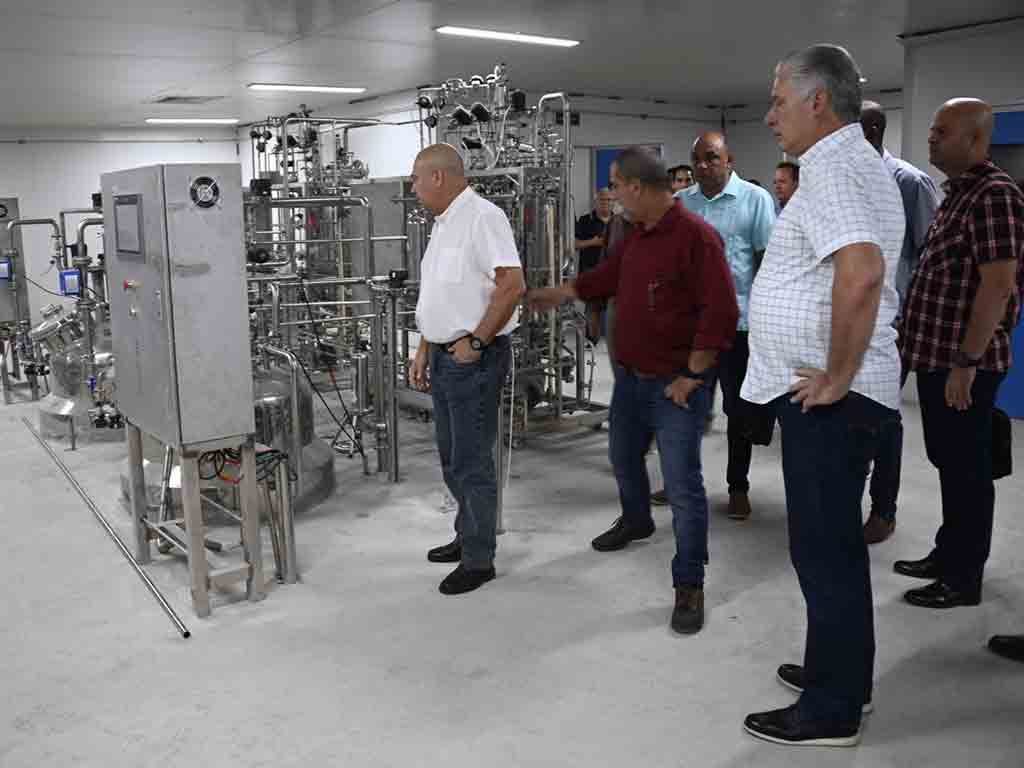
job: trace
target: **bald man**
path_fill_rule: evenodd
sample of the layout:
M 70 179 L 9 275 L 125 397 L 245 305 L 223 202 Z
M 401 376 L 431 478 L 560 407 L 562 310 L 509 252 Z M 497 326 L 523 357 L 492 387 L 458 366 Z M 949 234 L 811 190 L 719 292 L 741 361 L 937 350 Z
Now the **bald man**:
M 900 313 L 905 302 L 911 276 L 917 265 L 930 226 L 939 204 L 939 197 L 934 183 L 930 176 L 906 161 L 893 157 L 884 146 L 884 137 L 887 123 L 884 109 L 877 102 L 863 101 L 860 122 L 866 139 L 881 156 L 886 167 L 896 180 L 902 198 L 905 221 L 905 231 L 901 253 L 896 272 L 895 285 L 900 301 Z M 863 529 L 865 540 L 869 545 L 880 543 L 894 533 L 901 472 L 903 429 L 901 419 L 895 418 L 884 423 L 872 471 L 870 486 L 871 510 Z
M 747 520 L 751 513 L 748 478 L 752 454 L 751 431 L 758 431 L 753 423 L 763 411 L 741 401 L 739 393 L 746 372 L 749 356 L 748 333 L 748 313 L 750 294 L 755 272 L 770 238 L 775 221 L 774 202 L 767 191 L 742 179 L 733 167 L 733 157 L 722 134 L 717 132 L 702 134 L 694 143 L 692 153 L 696 184 L 675 195 L 688 210 L 704 218 L 721 236 L 734 284 L 740 313 L 737 332 L 732 347 L 720 356 L 718 379 L 722 389 L 724 410 L 728 417 L 727 435 L 728 445 L 727 481 L 729 498 L 727 515 L 734 520 Z
M 933 581 L 927 587 L 909 590 L 904 597 L 912 605 L 937 609 L 980 604 L 984 568 L 990 549 L 995 499 L 992 454 L 992 422 L 996 394 L 1011 364 L 1011 334 L 1019 319 L 1024 277 L 1024 196 L 1011 178 L 988 159 L 993 125 L 992 107 L 978 99 L 955 99 L 944 104 L 935 115 L 929 133 L 929 161 L 949 177 L 943 186 L 946 193 L 912 278 L 900 330 L 903 366 L 916 374 L 927 456 L 939 473 L 943 518 L 931 553 L 922 559 L 895 562 L 896 573 Z
M 497 435 L 499 398 L 511 363 L 510 333 L 517 327 L 513 314 L 526 289 L 512 228 L 501 209 L 480 197 L 467 185 L 462 158 L 451 145 L 439 144 L 425 148 L 416 158 L 411 175 L 413 191 L 435 218 L 430 240 L 421 265 L 421 279 L 415 319 L 422 338 L 409 375 L 413 386 L 432 393 L 436 436 L 445 483 L 458 504 L 454 541 L 428 551 L 428 561 L 460 564 L 441 583 L 439 589 L 446 596 L 473 591 L 495 577 L 497 475 L 492 453 Z

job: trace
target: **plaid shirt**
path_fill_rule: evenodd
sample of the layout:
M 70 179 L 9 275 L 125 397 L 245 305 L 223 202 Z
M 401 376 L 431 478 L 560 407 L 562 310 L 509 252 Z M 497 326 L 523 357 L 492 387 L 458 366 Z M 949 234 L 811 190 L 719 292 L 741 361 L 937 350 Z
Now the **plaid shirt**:
M 921 259 L 913 275 L 900 330 L 900 341 L 904 366 L 909 370 L 940 370 L 953 368 L 953 356 L 959 349 L 967 330 L 973 301 L 981 282 L 979 266 L 996 261 L 1013 259 L 1017 261 L 1017 290 L 1009 300 L 1005 316 L 996 329 L 978 367 L 985 371 L 1006 371 L 1011 365 L 1011 334 L 1018 321 L 1024 282 L 1024 195 L 1011 178 L 991 162 L 986 162 L 943 184 L 946 195 L 929 230 Z

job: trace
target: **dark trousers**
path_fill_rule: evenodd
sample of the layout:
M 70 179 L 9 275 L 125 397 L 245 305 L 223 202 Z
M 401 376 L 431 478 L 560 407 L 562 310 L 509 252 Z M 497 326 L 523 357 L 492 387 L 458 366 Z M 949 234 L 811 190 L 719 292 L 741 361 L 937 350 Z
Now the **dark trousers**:
M 511 349 L 508 337 L 498 337 L 483 351 L 479 362 L 460 365 L 442 344 L 431 346 L 430 372 L 436 436 L 445 483 L 459 505 L 455 523 L 456 536 L 462 545 L 462 564 L 469 569 L 485 569 L 492 566 L 496 549 L 497 497 L 497 474 L 493 455 L 498 429 L 499 398 L 511 363 Z
M 727 477 L 728 493 L 749 492 L 749 473 L 752 456 L 752 444 L 748 436 L 744 423 L 745 410 L 740 397 L 740 391 L 746 374 L 749 357 L 748 331 L 738 331 L 735 335 L 731 349 L 721 355 L 718 376 L 723 395 L 723 408 L 728 418 L 727 434 L 728 452 Z
M 872 596 L 868 553 L 862 532 L 861 503 L 869 462 L 876 452 L 882 423 L 897 413 L 859 394 L 851 393 L 836 404 L 811 409 L 807 414 L 786 395 L 775 401 L 782 432 L 782 451 L 791 557 L 807 606 L 807 633 L 804 661 L 806 686 L 798 704 L 804 716 L 813 721 L 840 724 L 860 722 L 861 706 L 871 698 L 873 666 L 875 649 Z
M 870 482 L 871 514 L 876 515 L 888 522 L 895 522 L 898 495 L 900 486 L 903 442 L 903 427 L 900 415 L 897 411 L 895 418 L 887 420 L 883 425 L 878 446 L 878 452 L 874 459 Z M 905 369 L 901 374 L 901 390 L 905 384 L 908 373 Z
M 992 478 L 992 423 L 995 398 L 1005 374 L 978 370 L 972 390 L 972 404 L 966 411 L 960 412 L 946 405 L 945 392 L 948 371 L 918 371 L 917 381 L 926 451 L 930 461 L 939 471 L 942 506 L 942 524 L 937 533 L 933 552 L 942 581 L 955 589 L 975 594 L 980 593 L 985 565 L 990 551 L 994 509 L 994 484 Z
M 698 387 L 690 396 L 687 408 L 680 407 L 665 396 L 665 389 L 674 377 L 641 377 L 619 366 L 611 406 L 609 453 L 618 483 L 623 520 L 628 527 L 642 528 L 652 524 L 649 480 L 645 459 L 653 437 L 657 442 L 667 497 L 672 510 L 676 547 L 672 568 L 674 586 L 703 586 L 704 568 L 708 558 L 708 508 L 701 468 L 700 446 L 711 395 L 705 386 Z

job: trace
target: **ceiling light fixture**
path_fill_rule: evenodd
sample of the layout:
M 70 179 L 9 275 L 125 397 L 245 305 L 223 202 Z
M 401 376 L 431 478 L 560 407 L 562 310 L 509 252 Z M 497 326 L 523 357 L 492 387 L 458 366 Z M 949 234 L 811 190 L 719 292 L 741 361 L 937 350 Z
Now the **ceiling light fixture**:
M 239 123 L 239 118 L 164 118 L 150 117 L 145 119 L 146 124 L 160 124 L 199 125 L 203 124 L 210 125 L 233 125 Z
M 503 32 L 453 26 L 442 26 L 435 29 L 438 34 L 505 41 L 570 48 L 579 45 L 580 41 L 574 40 L 524 34 Z
M 366 88 L 362 87 L 334 86 L 308 85 L 283 84 L 261 83 L 253 83 L 248 85 L 249 90 L 260 91 L 299 92 L 326 93 L 351 94 L 358 94 L 366 92 Z

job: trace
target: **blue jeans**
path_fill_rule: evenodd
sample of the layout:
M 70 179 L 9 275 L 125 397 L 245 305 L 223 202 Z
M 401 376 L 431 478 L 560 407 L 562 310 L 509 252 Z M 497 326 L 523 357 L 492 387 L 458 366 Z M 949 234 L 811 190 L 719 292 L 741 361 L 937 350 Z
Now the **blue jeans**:
M 898 413 L 856 393 L 851 393 L 837 403 L 813 408 L 806 414 L 785 395 L 775 402 L 782 431 L 783 472 L 786 496 L 791 557 L 806 602 L 808 623 L 804 662 L 806 687 L 797 705 L 811 721 L 839 724 L 859 723 L 863 704 L 871 699 L 875 647 L 872 596 L 868 553 L 862 530 L 861 501 L 870 461 L 876 455 L 883 425 Z
M 432 345 L 430 363 L 431 389 L 434 406 L 435 431 L 445 483 L 459 505 L 455 525 L 456 537 L 462 548 L 462 565 L 468 569 L 483 570 L 492 567 L 496 549 L 497 475 L 493 455 L 498 429 L 499 398 L 511 364 L 511 350 L 508 337 L 498 337 L 484 350 L 478 363 L 460 364 L 446 349 L 446 345 Z
M 650 488 L 645 459 L 653 435 L 657 441 L 666 493 L 672 510 L 677 552 L 672 562 L 673 586 L 703 586 L 704 567 L 708 560 L 708 504 L 702 477 L 700 447 L 710 403 L 710 391 L 703 385 L 690 395 L 688 408 L 678 407 L 664 392 L 674 377 L 640 377 L 616 364 L 617 372 L 611 407 L 609 453 L 618 483 L 624 524 L 628 527 L 644 528 L 653 524 L 650 502 Z

